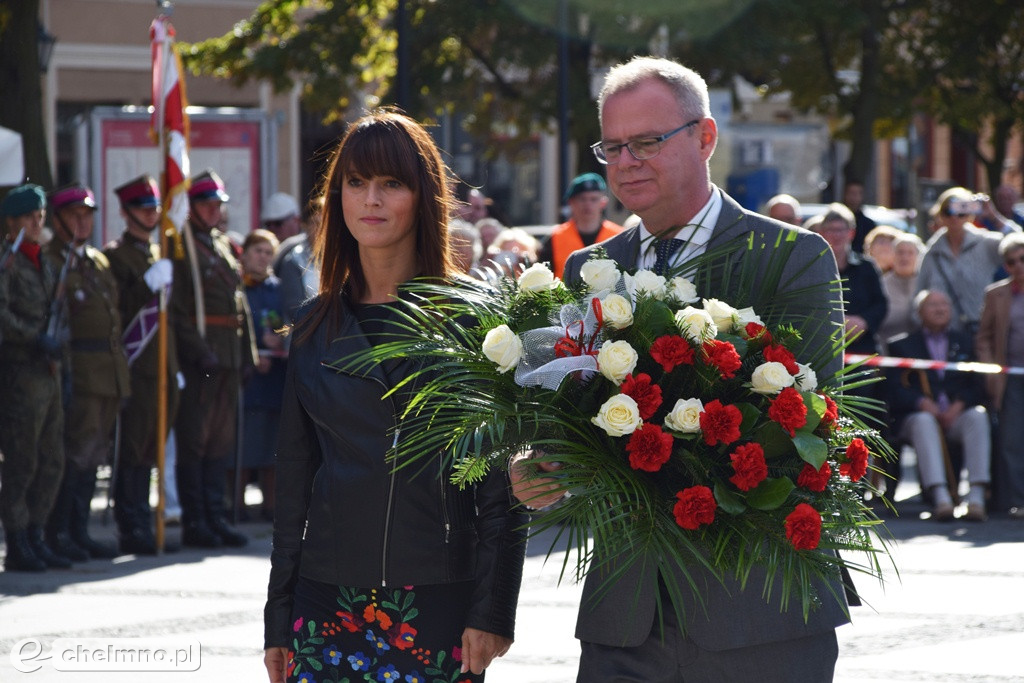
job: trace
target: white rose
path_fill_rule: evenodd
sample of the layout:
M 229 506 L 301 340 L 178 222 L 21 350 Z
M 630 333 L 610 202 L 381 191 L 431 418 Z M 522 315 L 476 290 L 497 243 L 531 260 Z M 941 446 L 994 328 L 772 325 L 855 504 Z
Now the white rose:
M 751 379 L 752 391 L 762 394 L 776 394 L 784 388 L 794 385 L 795 378 L 789 373 L 784 364 L 777 362 L 766 362 L 754 369 Z
M 813 392 L 817 387 L 817 381 L 816 372 L 808 365 L 797 363 L 799 371 L 796 380 L 797 389 L 802 392 Z
M 505 373 L 517 366 L 522 356 L 523 348 L 521 339 L 506 325 L 502 324 L 488 331 L 483 342 L 482 349 L 485 356 L 497 365 L 500 373 Z
M 655 273 L 650 270 L 639 270 L 636 274 L 627 280 L 627 286 L 634 298 L 642 292 L 646 292 L 650 296 L 656 299 L 661 300 L 665 298 L 667 292 L 666 287 L 667 283 L 664 277 Z
M 702 401 L 696 397 L 689 399 L 678 399 L 675 405 L 664 421 L 665 426 L 674 431 L 688 433 L 700 433 L 700 414 L 705 410 Z
M 691 303 L 695 302 L 700 298 L 697 292 L 695 285 L 688 279 L 681 277 L 674 277 L 669 283 L 669 294 L 683 303 Z
M 764 323 L 761 318 L 757 315 L 752 307 L 746 307 L 736 311 L 736 325 L 741 331 L 744 330 L 749 323 L 755 323 L 764 327 Z
M 624 394 L 618 394 L 607 400 L 601 407 L 597 415 L 591 419 L 592 423 L 598 426 L 611 436 L 616 437 L 633 433 L 642 424 L 637 403 L 634 399 Z
M 585 262 L 580 268 L 580 276 L 592 291 L 612 290 L 618 281 L 620 272 L 615 261 L 610 259 L 592 259 Z
M 631 303 L 624 297 L 618 294 L 610 294 L 601 301 L 601 308 L 604 321 L 611 327 L 618 330 L 628 327 L 633 324 L 633 312 Z
M 638 354 L 625 340 L 603 343 L 597 354 L 598 369 L 606 377 L 617 385 L 620 385 L 627 375 L 633 372 L 638 361 Z
M 559 281 L 554 276 L 551 270 L 544 263 L 535 263 L 521 273 L 517 280 L 520 288 L 524 290 L 535 292 L 553 289 L 558 286 Z
M 682 334 L 692 340 L 698 342 L 714 338 L 718 332 L 717 326 L 709 313 L 702 309 L 689 306 L 676 312 L 675 318 L 676 324 Z
M 733 307 L 717 299 L 703 299 L 703 307 L 711 316 L 719 330 L 726 333 L 732 332 L 735 326 L 737 310 Z

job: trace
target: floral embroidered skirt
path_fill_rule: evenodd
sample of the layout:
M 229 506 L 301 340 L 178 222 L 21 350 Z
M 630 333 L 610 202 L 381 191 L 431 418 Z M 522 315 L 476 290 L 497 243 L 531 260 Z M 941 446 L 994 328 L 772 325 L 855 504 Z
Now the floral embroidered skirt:
M 472 592 L 472 583 L 464 583 L 386 588 L 362 588 L 333 585 L 300 578 L 296 586 L 293 611 L 293 640 L 289 652 L 289 683 L 355 683 L 359 681 L 413 683 L 481 683 L 485 677 L 461 672 L 461 638 Z

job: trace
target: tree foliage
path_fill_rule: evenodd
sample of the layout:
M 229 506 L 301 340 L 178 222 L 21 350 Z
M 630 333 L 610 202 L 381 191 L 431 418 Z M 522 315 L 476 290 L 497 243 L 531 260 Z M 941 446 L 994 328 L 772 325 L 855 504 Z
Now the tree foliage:
M 867 179 L 874 165 L 874 140 L 904 130 L 913 112 L 923 110 L 976 137 L 991 114 L 993 155 L 974 145 L 992 173 L 1002 163 L 1006 138 L 1022 117 L 1024 0 L 994 0 L 980 5 L 949 0 L 700 0 L 649 0 L 640 6 L 631 0 L 404 0 L 408 18 L 404 45 L 409 57 L 409 97 L 404 106 L 416 118 L 429 119 L 457 107 L 470 131 L 492 141 L 491 150 L 514 153 L 523 137 L 553 126 L 558 114 L 558 37 L 568 39 L 569 130 L 581 148 L 600 135 L 590 86 L 602 69 L 635 54 L 664 52 L 697 69 L 712 85 L 729 86 L 737 74 L 756 84 L 766 93 L 789 91 L 795 107 L 818 112 L 832 120 L 834 134 L 853 142 L 845 177 Z M 227 35 L 190 46 L 185 60 L 193 69 L 243 83 L 253 78 L 269 80 L 280 91 L 300 81 L 306 106 L 329 120 L 345 116 L 348 109 L 395 102 L 399 31 L 394 19 L 399 0 L 267 0 Z
M 920 106 L 943 122 L 949 124 L 986 167 L 989 186 L 993 188 L 1000 184 L 1006 156 L 1006 144 L 1013 131 L 1024 122 L 1024 3 L 1020 0 L 993 0 L 983 3 L 962 3 L 951 0 L 930 0 L 930 11 L 916 13 L 904 24 L 901 37 L 908 64 L 907 74 L 920 83 Z

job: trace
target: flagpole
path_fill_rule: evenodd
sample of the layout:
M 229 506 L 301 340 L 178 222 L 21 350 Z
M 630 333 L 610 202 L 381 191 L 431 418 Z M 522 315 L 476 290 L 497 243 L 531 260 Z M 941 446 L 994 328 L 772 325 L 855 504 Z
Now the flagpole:
M 167 392 L 168 388 L 167 367 L 167 333 L 168 321 L 166 288 L 161 288 L 159 295 L 158 342 L 156 459 L 158 478 L 158 497 L 156 511 L 155 537 L 157 553 L 162 554 L 165 547 L 165 476 L 167 421 Z M 160 257 L 165 258 L 168 252 L 168 231 L 169 189 L 167 167 L 169 144 L 165 123 L 166 109 L 165 97 L 166 79 L 170 55 L 168 33 L 163 31 L 160 44 L 159 96 L 154 104 L 157 113 L 158 131 L 158 143 L 161 155 L 160 185 L 162 202 L 160 225 Z M 156 21 L 167 17 L 172 10 L 169 2 L 158 2 L 161 11 Z

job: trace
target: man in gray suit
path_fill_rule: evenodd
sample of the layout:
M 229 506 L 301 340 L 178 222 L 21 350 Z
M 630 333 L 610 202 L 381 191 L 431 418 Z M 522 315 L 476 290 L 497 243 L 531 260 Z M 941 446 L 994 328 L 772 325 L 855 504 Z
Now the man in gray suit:
M 717 143 L 717 122 L 711 117 L 706 83 L 698 74 L 672 61 L 652 58 L 636 58 L 609 71 L 599 98 L 602 140 L 592 148 L 599 161 L 607 165 L 609 186 L 626 208 L 640 216 L 643 222 L 600 245 L 620 266 L 692 275 L 702 296 L 720 298 L 736 306 L 767 304 L 800 293 L 799 309 L 787 309 L 786 318 L 802 329 L 805 340 L 798 357 L 808 358 L 823 381 L 835 374 L 842 364 L 831 349 L 844 320 L 835 261 L 826 243 L 817 235 L 747 211 L 711 183 L 708 163 Z M 686 566 L 690 579 L 677 567 L 658 569 L 656 559 L 636 561 L 605 593 L 607 574 L 592 570 L 585 585 L 576 630 L 582 649 L 578 683 L 798 682 L 807 683 L 831 681 L 838 651 L 834 628 L 848 621 L 840 578 L 817 586 L 821 601 L 805 620 L 795 596 L 786 610 L 780 608 L 778 582 L 769 600 L 762 595 L 765 575 L 755 570 L 744 589 L 730 578 L 723 585 L 698 566 Z M 543 476 L 554 469 L 553 464 L 534 462 L 527 457 L 510 468 L 516 497 L 532 507 L 542 507 L 562 497 L 556 479 Z M 593 246 L 570 255 L 563 278 L 569 283 L 579 281 L 580 266 L 590 257 Z M 668 604 L 669 584 L 685 595 L 684 622 L 678 623 Z M 692 274 L 686 262 L 704 253 L 713 263 Z M 656 599 L 662 596 L 664 624 L 656 616 Z M 781 277 L 770 274 L 782 259 Z

